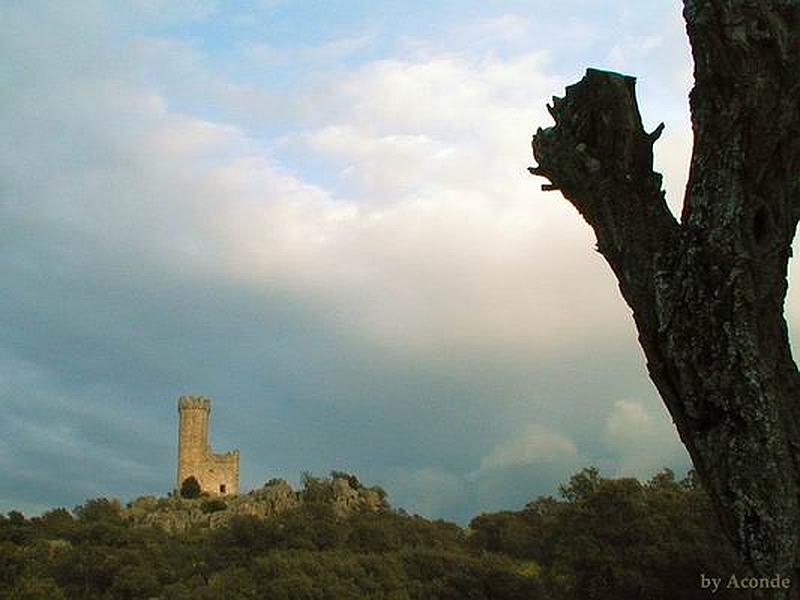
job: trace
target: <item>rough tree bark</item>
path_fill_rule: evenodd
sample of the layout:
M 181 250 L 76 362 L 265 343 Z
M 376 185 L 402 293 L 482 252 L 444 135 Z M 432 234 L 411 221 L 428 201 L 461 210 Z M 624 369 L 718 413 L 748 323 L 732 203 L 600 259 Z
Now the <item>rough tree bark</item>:
M 542 189 L 559 189 L 595 231 L 598 249 L 616 274 L 622 295 L 632 310 L 650 375 L 668 409 L 717 510 L 722 524 L 749 569 L 761 576 L 785 575 L 793 578 L 792 592 L 770 592 L 775 598 L 800 597 L 800 376 L 791 355 L 783 308 L 787 285 L 787 266 L 800 209 L 800 8 L 799 0 L 684 0 L 684 13 L 695 64 L 695 85 L 691 95 L 694 148 L 681 221 L 676 221 L 665 204 L 660 175 L 652 170 L 652 147 L 664 127 L 645 133 L 634 94 L 634 78 L 592 69 L 549 108 L 556 125 L 536 132 L 531 146 L 538 165 L 529 170 L 550 180 Z

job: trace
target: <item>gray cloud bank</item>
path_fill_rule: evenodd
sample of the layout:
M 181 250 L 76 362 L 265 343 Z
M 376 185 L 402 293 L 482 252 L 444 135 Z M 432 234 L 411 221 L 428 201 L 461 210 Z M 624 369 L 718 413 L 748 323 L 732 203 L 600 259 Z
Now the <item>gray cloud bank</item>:
M 534 123 L 546 123 L 545 97 L 565 83 L 547 73 L 547 56 L 538 51 L 478 59 L 442 53 L 368 62 L 299 95 L 298 106 L 314 106 L 314 118 L 297 113 L 280 136 L 263 140 L 244 124 L 176 111 L 146 72 L 154 53 L 185 52 L 161 41 L 125 38 L 102 2 L 76 5 L 11 3 L 0 8 L 3 94 L 0 98 L 0 328 L 0 511 L 18 508 L 33 512 L 99 495 L 132 496 L 171 489 L 175 459 L 176 397 L 196 390 L 213 398 L 212 441 L 219 449 L 241 448 L 245 489 L 276 475 L 296 480 L 302 470 L 354 469 L 363 480 L 385 486 L 395 504 L 432 516 L 465 519 L 480 510 L 520 506 L 590 463 L 610 473 L 646 476 L 662 466 L 685 469 L 688 460 L 643 370 L 631 320 L 585 226 L 559 196 L 543 194 L 524 172 L 530 132 Z M 681 128 L 665 140 L 662 162 L 673 181 L 681 179 L 690 138 Z M 299 162 L 290 157 L 308 156 L 327 172 L 328 184 Z

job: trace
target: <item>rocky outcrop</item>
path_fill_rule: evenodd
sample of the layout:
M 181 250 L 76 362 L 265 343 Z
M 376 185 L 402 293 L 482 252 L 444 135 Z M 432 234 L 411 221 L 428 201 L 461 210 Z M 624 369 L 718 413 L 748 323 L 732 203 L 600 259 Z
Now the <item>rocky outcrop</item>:
M 312 502 L 329 504 L 337 518 L 344 518 L 355 512 L 376 512 L 388 508 L 383 491 L 379 488 L 353 487 L 351 482 L 343 478 L 335 478 L 327 480 L 314 480 L 314 494 L 309 494 L 308 488 L 296 491 L 284 480 L 272 480 L 260 488 L 243 495 L 211 498 L 186 499 L 175 495 L 165 498 L 158 498 L 151 496 L 141 497 L 131 502 L 122 511 L 122 518 L 137 526 L 155 526 L 171 532 L 184 532 L 190 529 L 213 529 L 229 523 L 236 516 L 252 516 L 265 519 L 274 518 Z
M 331 492 L 333 509 L 336 516 L 342 518 L 353 512 L 363 511 L 372 512 L 378 511 L 385 507 L 383 496 L 377 489 L 363 488 L 354 489 L 348 480 L 340 478 L 336 478 L 331 481 L 332 494 Z

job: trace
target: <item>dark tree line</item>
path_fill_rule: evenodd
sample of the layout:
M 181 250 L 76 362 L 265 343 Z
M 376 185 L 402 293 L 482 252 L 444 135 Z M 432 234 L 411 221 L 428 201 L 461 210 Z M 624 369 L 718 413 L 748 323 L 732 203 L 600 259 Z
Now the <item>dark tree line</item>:
M 584 469 L 562 487 L 560 498 L 538 497 L 521 511 L 484 514 L 472 520 L 468 528 L 394 511 L 356 513 L 345 519 L 336 519 L 330 503 L 316 493 L 305 494 L 301 508 L 269 520 L 241 516 L 220 529 L 197 529 L 175 536 L 154 528 L 134 527 L 125 521 L 118 502 L 103 499 L 91 500 L 71 511 L 58 509 L 28 520 L 16 511 L 0 517 L 0 599 L 9 600 L 248 599 L 332 599 L 617 600 L 624 597 L 658 600 L 706 598 L 710 592 L 700 586 L 700 574 L 725 578 L 738 571 L 735 554 L 711 518 L 711 504 L 693 476 L 678 482 L 668 470 L 643 483 L 633 479 L 605 479 L 594 469 Z M 747 592 L 722 588 L 716 598 L 748 598 Z M 306 477 L 311 490 L 320 480 Z

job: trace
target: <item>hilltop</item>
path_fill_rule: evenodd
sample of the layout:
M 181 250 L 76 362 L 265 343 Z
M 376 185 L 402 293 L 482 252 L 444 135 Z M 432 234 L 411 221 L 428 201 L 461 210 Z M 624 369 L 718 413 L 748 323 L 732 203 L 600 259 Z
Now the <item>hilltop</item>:
M 305 474 L 302 489 L 296 491 L 284 479 L 271 479 L 261 488 L 241 495 L 216 497 L 201 495 L 196 498 L 185 498 L 176 493 L 164 498 L 149 496 L 141 497 L 129 503 L 121 512 L 122 519 L 136 526 L 155 526 L 170 532 L 183 532 L 193 529 L 216 528 L 228 525 L 235 517 L 248 516 L 263 519 L 275 518 L 301 508 L 304 504 L 319 503 L 329 506 L 335 519 L 342 519 L 355 512 L 376 512 L 389 510 L 385 492 L 379 487 L 364 487 L 354 475 L 334 471 L 329 479 L 319 479 Z

